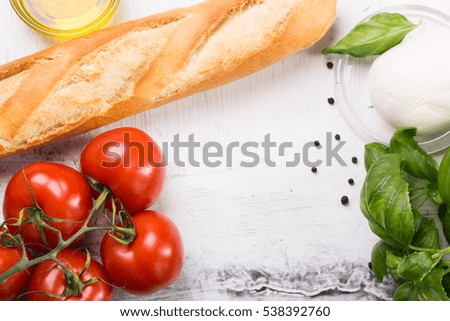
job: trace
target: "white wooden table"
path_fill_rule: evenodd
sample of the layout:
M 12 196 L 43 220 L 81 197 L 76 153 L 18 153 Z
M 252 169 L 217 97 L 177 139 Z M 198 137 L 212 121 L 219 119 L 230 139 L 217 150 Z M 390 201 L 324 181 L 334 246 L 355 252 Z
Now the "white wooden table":
M 177 133 L 184 140 L 191 132 L 202 145 L 212 140 L 226 145 L 232 142 L 261 141 L 267 133 L 277 142 L 293 142 L 297 148 L 317 139 L 324 145 L 327 132 L 338 133 L 346 143 L 340 154 L 349 166 L 320 166 L 317 175 L 304 165 L 289 169 L 283 163 L 286 159 L 273 157 L 280 162 L 277 167 L 271 168 L 263 164 L 249 170 L 238 166 L 243 156 L 235 155 L 233 167 L 209 168 L 205 166 L 180 168 L 170 161 L 164 192 L 154 208 L 166 214 L 176 222 L 184 238 L 186 257 L 184 269 L 178 281 L 168 288 L 148 297 L 129 297 L 117 290 L 116 299 L 185 300 L 303 300 L 309 299 L 358 300 L 388 299 L 394 290 L 389 283 L 377 284 L 368 268 L 371 248 L 377 239 L 369 230 L 366 222 L 359 210 L 359 193 L 364 177 L 363 154 L 364 143 L 350 129 L 340 114 L 338 107 L 328 105 L 327 98 L 334 95 L 334 72 L 326 67 L 327 58 L 320 54 L 321 50 L 346 34 L 357 21 L 371 12 L 393 4 L 386 0 L 339 0 L 338 14 L 335 26 L 317 45 L 256 74 L 221 88 L 197 95 L 119 122 L 107 127 L 134 126 L 145 130 L 158 142 L 171 142 Z M 55 41 L 32 31 L 17 18 L 7 0 L 0 1 L 0 64 L 51 46 Z M 102 128 L 82 136 L 0 161 L 0 195 L 2 195 L 9 178 L 23 166 L 36 161 L 53 161 L 73 165 L 84 145 L 92 138 L 107 129 Z M 194 0 L 147 1 L 143 0 L 123 0 L 113 24 L 200 1 Z M 450 3 L 446 0 L 398 0 L 394 3 L 423 4 L 437 8 L 450 14 Z M 340 200 L 344 194 L 350 198 L 349 207 L 342 206 Z M 313 153 L 312 157 L 324 158 L 324 149 Z M 360 159 L 356 166 L 350 161 L 354 155 Z M 351 176 L 356 182 L 353 187 L 346 182 Z

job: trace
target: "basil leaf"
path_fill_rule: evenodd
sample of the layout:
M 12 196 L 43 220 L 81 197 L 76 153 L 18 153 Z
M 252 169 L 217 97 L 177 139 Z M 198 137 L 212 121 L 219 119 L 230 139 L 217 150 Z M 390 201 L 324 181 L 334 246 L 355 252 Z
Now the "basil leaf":
M 366 177 L 361 194 L 361 209 L 366 218 L 371 222 L 376 223 L 375 227 L 383 229 L 384 231 L 391 239 L 405 247 L 410 245 L 415 233 L 414 220 L 410 202 L 408 184 L 403 180 L 402 173 L 402 161 L 399 155 L 395 154 L 388 154 L 375 161 L 371 167 Z
M 448 243 L 450 243 L 450 211 L 447 205 L 446 204 L 439 207 L 438 214 L 442 224 L 443 233 Z
M 431 249 L 440 249 L 439 233 L 435 220 L 429 219 L 423 217 L 420 223 L 420 226 L 413 239 L 412 244 L 417 247 Z
M 395 292 L 392 298 L 396 301 L 417 301 L 418 293 L 417 295 L 417 290 L 415 284 L 411 280 L 400 285 Z
M 447 301 L 449 300 L 445 291 L 442 284 L 444 273 L 444 269 L 435 269 L 429 273 L 423 280 L 418 282 L 410 281 L 403 283 L 396 291 L 394 295 L 394 300 L 399 301 Z
M 431 254 L 427 252 L 417 252 L 405 257 L 403 261 L 398 265 L 397 270 L 398 275 L 402 278 L 409 280 L 416 281 L 420 281 L 433 269 L 434 261 Z
M 386 244 L 382 241 L 380 241 L 373 247 L 371 255 L 372 268 L 376 278 L 379 283 L 381 283 L 382 282 L 387 270 L 386 259 L 386 251 L 388 248 Z
M 434 182 L 429 184 L 425 187 L 425 192 L 426 192 L 428 197 L 430 198 L 433 203 L 439 206 L 443 204 L 445 202 L 444 201 L 439 191 L 438 184 Z
M 398 275 L 397 270 L 399 264 L 403 261 L 404 257 L 397 254 L 396 254 L 390 250 L 386 250 L 386 264 L 388 273 L 390 273 L 393 277 L 394 279 L 397 283 L 401 283 L 405 281 Z
M 365 146 L 365 155 L 364 157 L 366 172 L 369 171 L 370 168 L 373 163 L 381 157 L 390 153 L 390 148 L 382 144 L 375 142 Z
M 322 53 L 326 55 L 331 53 L 344 54 L 348 54 L 355 57 L 365 57 L 373 55 L 379 55 L 383 53 L 402 42 L 405 36 L 418 26 L 410 22 L 407 18 L 400 14 L 396 13 L 381 13 L 372 17 L 369 21 L 358 24 L 352 31 L 334 46 L 329 48 L 324 49 Z
M 448 297 L 450 296 L 450 276 L 449 274 L 445 274 L 443 278 L 442 283 L 443 287 L 446 292 Z
M 420 212 L 418 210 L 414 209 L 412 210 L 414 221 L 414 229 L 416 234 L 419 230 L 422 223 L 422 221 L 424 218 Z
M 438 186 L 440 194 L 444 201 L 448 204 L 450 204 L 450 147 L 445 154 L 442 160 L 439 168 L 438 179 Z
M 405 158 L 405 171 L 415 177 L 422 179 L 426 179 L 432 182 L 436 182 L 438 177 L 438 166 L 435 160 L 422 149 L 414 139 L 417 132 L 417 128 L 407 128 L 396 131 L 391 140 L 390 145 L 392 151 L 399 154 Z
M 448 301 L 449 299 L 443 287 L 442 283 L 444 274 L 444 270 L 438 268 L 429 273 L 427 277 L 417 284 L 415 285 L 419 288 L 418 295 L 418 299 L 424 301 Z
M 392 251 L 388 250 L 386 252 L 386 264 L 389 272 L 393 272 L 397 270 L 399 264 L 403 261 L 404 257 L 403 256 L 399 256 L 393 253 Z
M 377 235 L 381 239 L 388 245 L 392 248 L 396 249 L 401 250 L 405 248 L 406 247 L 393 239 L 385 229 L 385 228 L 381 226 L 377 223 L 374 221 L 370 221 L 369 219 L 369 227 L 373 233 Z

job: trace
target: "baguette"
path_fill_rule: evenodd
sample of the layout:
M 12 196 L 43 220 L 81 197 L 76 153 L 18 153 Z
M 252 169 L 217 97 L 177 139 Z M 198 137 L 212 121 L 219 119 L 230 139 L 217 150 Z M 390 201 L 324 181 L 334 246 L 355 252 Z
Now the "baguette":
M 331 26 L 335 18 L 336 0 L 210 0 L 191 7 L 178 9 L 118 25 L 50 48 L 30 56 L 0 66 L 0 158 L 82 133 L 115 121 L 199 92 L 220 86 L 259 70 L 317 42 Z

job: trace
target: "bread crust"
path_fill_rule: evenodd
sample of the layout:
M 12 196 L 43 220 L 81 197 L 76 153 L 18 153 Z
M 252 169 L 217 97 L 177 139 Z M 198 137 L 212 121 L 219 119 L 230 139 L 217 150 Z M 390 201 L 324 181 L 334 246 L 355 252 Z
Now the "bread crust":
M 285 0 L 287 9 L 282 21 L 267 34 L 255 35 L 261 37 L 262 47 L 251 50 L 251 54 L 241 57 L 233 57 L 233 65 L 229 67 L 222 67 L 223 61 L 211 59 L 210 66 L 200 66 L 207 71 L 191 76 L 185 84 L 179 79 L 199 51 L 223 25 L 246 10 L 248 6 L 264 6 L 268 0 L 209 0 L 194 6 L 173 10 L 108 28 L 0 66 L 0 83 L 22 72 L 27 72 L 14 92 L 2 103 L 0 90 L 0 158 L 5 157 L 38 146 L 50 143 L 91 130 L 118 120 L 199 92 L 218 87 L 262 69 L 298 51 L 309 47 L 322 38 L 333 22 L 336 14 L 336 0 Z M 156 28 L 176 21 L 180 21 L 159 52 L 133 86 L 132 95 L 101 110 L 89 111 L 79 117 L 64 119 L 65 105 L 55 107 L 55 111 L 62 120 L 58 125 L 47 128 L 44 120 L 37 122 L 36 130 L 20 141 L 17 137 L 24 136 L 29 115 L 37 112 L 44 101 L 56 93 L 69 69 L 73 68 L 89 54 L 104 47 L 114 41 L 144 28 Z M 236 41 L 236 39 L 226 39 L 225 41 Z

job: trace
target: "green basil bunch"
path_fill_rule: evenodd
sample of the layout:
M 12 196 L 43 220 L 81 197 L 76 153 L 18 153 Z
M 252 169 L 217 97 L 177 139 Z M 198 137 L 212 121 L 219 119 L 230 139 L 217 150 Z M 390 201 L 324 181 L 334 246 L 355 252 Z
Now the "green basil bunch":
M 374 273 L 377 280 L 381 282 L 386 274 L 390 274 L 399 285 L 394 295 L 394 300 L 449 300 L 450 290 L 450 262 L 443 259 L 446 254 L 450 253 L 450 248 L 441 248 L 439 240 L 439 230 L 435 220 L 422 216 L 421 209 L 426 202 L 434 203 L 443 228 L 443 232 L 449 243 L 450 239 L 450 171 L 450 148 L 439 167 L 435 160 L 423 150 L 415 140 L 416 128 L 405 128 L 397 131 L 393 136 L 388 147 L 378 143 L 368 144 L 365 149 L 365 163 L 367 174 L 361 193 L 360 203 L 361 211 L 368 220 L 370 229 L 381 239 L 373 248 L 371 258 Z

